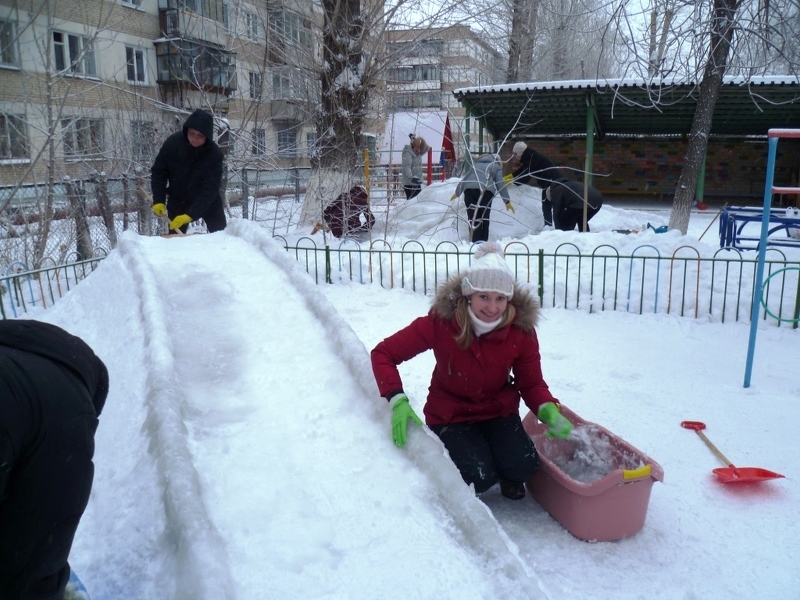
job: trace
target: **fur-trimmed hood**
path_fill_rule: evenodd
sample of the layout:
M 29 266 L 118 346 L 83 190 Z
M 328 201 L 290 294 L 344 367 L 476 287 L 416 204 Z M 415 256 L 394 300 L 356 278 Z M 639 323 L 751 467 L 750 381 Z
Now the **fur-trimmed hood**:
M 513 296 L 509 302 L 516 308 L 516 315 L 512 325 L 524 331 L 533 331 L 538 321 L 539 311 L 538 302 L 527 286 L 515 282 Z M 431 313 L 445 320 L 449 321 L 454 318 L 458 301 L 462 297 L 461 286 L 464 274 L 459 274 L 450 278 L 438 288 L 432 303 Z

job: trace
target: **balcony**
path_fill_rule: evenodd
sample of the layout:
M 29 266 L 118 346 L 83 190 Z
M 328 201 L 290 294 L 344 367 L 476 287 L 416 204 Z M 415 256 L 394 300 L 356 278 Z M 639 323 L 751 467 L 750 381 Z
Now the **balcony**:
M 229 93 L 237 89 L 235 54 L 215 45 L 194 40 L 177 38 L 155 41 L 157 61 L 157 83 L 163 85 L 186 84 L 203 90 Z

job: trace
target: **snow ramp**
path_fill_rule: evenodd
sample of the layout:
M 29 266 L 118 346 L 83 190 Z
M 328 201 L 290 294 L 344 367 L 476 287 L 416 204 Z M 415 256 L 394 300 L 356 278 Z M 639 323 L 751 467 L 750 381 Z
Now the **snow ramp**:
M 223 233 L 164 239 L 123 234 L 117 247 L 92 275 L 51 310 L 37 315 L 86 339 L 110 368 L 111 389 L 97 434 L 96 475 L 91 499 L 70 557 L 95 600 L 107 598 L 175 599 L 360 598 L 546 598 L 543 585 L 483 503 L 464 485 L 438 440 L 426 429 L 412 428 L 408 446 L 398 450 L 391 442 L 388 410 L 374 383 L 367 349 L 293 258 L 255 224 L 235 219 Z

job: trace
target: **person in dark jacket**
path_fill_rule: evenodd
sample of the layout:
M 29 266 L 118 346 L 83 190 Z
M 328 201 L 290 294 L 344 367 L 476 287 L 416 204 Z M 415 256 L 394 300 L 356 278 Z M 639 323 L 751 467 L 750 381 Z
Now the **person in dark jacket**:
M 206 111 L 198 109 L 187 118 L 181 131 L 171 135 L 163 144 L 151 168 L 151 186 L 153 202 L 153 212 L 160 217 L 167 216 L 170 221 L 168 229 L 186 231 L 190 222 L 203 218 L 209 232 L 221 231 L 227 226 L 220 189 L 223 172 L 223 154 L 213 139 L 213 116 Z
M 553 437 L 567 437 L 573 425 L 560 413 L 558 401 L 552 396 L 542 374 L 538 340 L 534 329 L 538 316 L 538 303 L 528 289 L 517 284 L 497 242 L 485 242 L 477 248 L 470 270 L 451 278 L 438 289 L 430 312 L 378 344 L 371 352 L 372 365 L 379 391 L 392 405 L 392 435 L 394 443 L 401 448 L 406 443 L 408 420 L 421 425 L 404 392 L 397 365 L 427 350 L 433 350 L 436 362 L 424 411 L 426 423 L 441 440 L 466 483 L 474 486 L 475 493 L 483 493 L 499 482 L 502 494 L 510 499 L 519 499 L 525 496 L 524 482 L 539 468 L 538 455 L 531 439 L 524 430 L 519 413 L 520 398 L 549 427 L 548 432 Z
M 88 502 L 93 480 L 94 436 L 109 388 L 108 373 L 104 364 L 84 341 L 53 325 L 31 320 L 0 320 L 0 597 L 4 600 L 53 600 L 62 598 L 70 573 L 68 557 L 79 522 Z
M 366 189 L 362 186 L 354 186 L 347 192 L 341 194 L 323 210 L 323 219 L 333 235 L 338 238 L 344 238 L 350 235 L 371 230 L 375 222 L 375 218 L 371 210 Z M 362 214 L 364 219 L 363 224 L 361 220 Z
M 553 226 L 552 205 L 546 194 L 546 190 L 553 182 L 566 179 L 553 162 L 543 155 L 531 148 L 524 142 L 520 142 L 514 144 L 512 151 L 514 155 L 512 159 L 513 163 L 518 165 L 512 172 L 515 185 L 525 184 L 540 187 L 542 191 L 542 210 L 545 226 Z
M 586 204 L 586 232 L 590 231 L 588 221 L 601 209 L 603 202 L 603 195 L 595 188 L 588 185 L 588 202 L 584 203 L 584 183 L 576 181 L 563 180 L 554 183 L 548 187 L 546 191 L 552 203 L 553 221 L 556 229 L 566 231 L 573 231 L 577 225 L 579 231 L 583 231 L 584 205 Z

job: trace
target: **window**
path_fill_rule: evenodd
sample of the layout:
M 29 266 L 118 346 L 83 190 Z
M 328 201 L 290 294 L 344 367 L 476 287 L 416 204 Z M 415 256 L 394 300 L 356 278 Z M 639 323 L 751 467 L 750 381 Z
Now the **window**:
M 295 13 L 284 11 L 275 11 L 270 13 L 269 18 L 271 29 L 276 32 L 281 40 L 289 45 L 297 45 L 308 48 L 312 44 L 311 36 L 310 21 Z
M 53 45 L 55 56 L 55 66 L 57 71 L 63 71 L 67 69 L 76 74 L 95 76 L 96 72 L 95 59 L 92 45 L 85 37 L 53 31 Z
M 64 140 L 64 152 L 65 156 L 88 156 L 100 154 L 103 150 L 103 121 L 100 119 L 78 118 L 62 120 L 62 125 Z
M 252 129 L 252 155 L 261 155 L 265 154 L 266 150 L 266 138 L 264 129 Z
M 25 159 L 29 158 L 29 151 L 28 144 L 27 129 L 24 117 L 16 115 L 0 114 L 0 160 L 17 159 Z
M 307 132 L 306 136 L 307 154 L 310 159 L 316 155 L 317 151 L 316 147 L 317 137 L 315 132 Z
M 0 65 L 7 66 L 19 66 L 19 59 L 17 51 L 16 28 L 16 22 L 0 19 Z
M 439 79 L 439 69 L 437 65 L 431 64 L 424 64 L 422 65 L 417 65 L 397 67 L 390 69 L 388 80 L 392 82 L 435 81 Z
M 245 11 L 244 13 L 246 29 L 246 35 L 251 39 L 256 40 L 258 39 L 259 31 L 258 15 Z
M 262 97 L 262 74 L 258 72 L 250 72 L 249 75 L 250 99 L 253 100 L 260 100 Z
M 133 83 L 147 83 L 145 53 L 145 49 L 134 47 L 126 47 L 127 77 L 128 82 Z
M 295 130 L 284 130 L 278 132 L 278 155 L 282 158 L 292 158 L 296 156 L 297 137 Z
M 131 121 L 131 127 L 132 149 L 132 159 L 139 164 L 149 165 L 154 161 L 155 141 L 155 131 L 153 122 L 149 121 Z
M 178 7 L 183 10 L 189 11 L 222 23 L 226 26 L 228 25 L 228 7 L 226 3 L 221 0 L 178 0 Z
M 134 7 L 139 7 L 141 4 L 142 0 L 121 0 L 121 4 L 129 6 Z

